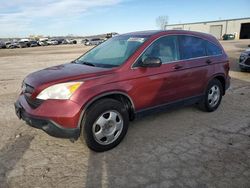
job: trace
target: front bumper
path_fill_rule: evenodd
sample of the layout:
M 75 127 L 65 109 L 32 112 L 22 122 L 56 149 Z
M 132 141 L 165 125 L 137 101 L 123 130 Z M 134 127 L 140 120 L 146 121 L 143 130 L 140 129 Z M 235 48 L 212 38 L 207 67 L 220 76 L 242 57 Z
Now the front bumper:
M 67 110 L 64 105 L 64 109 L 63 107 L 63 103 L 60 107 L 55 105 L 51 106 L 53 104 L 41 104 L 38 108 L 34 109 L 31 108 L 22 94 L 19 98 L 14 105 L 15 107 L 15 111 L 18 118 L 23 120 L 29 125 L 35 128 L 36 128 L 40 129 L 44 131 L 48 134 L 55 137 L 62 138 L 71 138 L 76 139 L 79 137 L 80 133 L 80 126 L 78 126 L 78 124 L 80 116 L 78 112 L 79 109 L 73 109 L 71 108 L 75 107 L 75 103 L 69 103 L 72 105 L 66 104 L 70 108 Z M 64 117 L 61 113 L 62 107 L 64 111 Z M 58 122 L 62 122 L 63 123 L 58 123 Z M 51 112 L 54 111 L 54 113 Z
M 250 70 L 250 65 L 247 65 L 243 63 L 239 63 L 240 68 L 245 69 L 246 69 Z
M 245 69 L 250 70 L 250 57 L 247 57 L 249 58 L 245 58 L 244 60 L 239 59 L 239 65 L 241 69 Z

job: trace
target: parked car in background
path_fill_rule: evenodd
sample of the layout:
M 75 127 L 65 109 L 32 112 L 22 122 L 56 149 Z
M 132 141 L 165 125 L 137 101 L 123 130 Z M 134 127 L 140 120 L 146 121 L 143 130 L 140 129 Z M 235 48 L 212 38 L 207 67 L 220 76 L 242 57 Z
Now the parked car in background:
M 55 40 L 59 43 L 57 44 L 62 44 L 62 42 L 66 39 L 62 38 L 56 38 L 52 40 Z
M 77 40 L 73 39 L 71 39 L 71 40 L 73 44 L 77 44 Z
M 247 49 L 243 52 L 241 54 L 239 60 L 239 68 L 240 66 L 241 71 L 245 71 L 250 70 L 250 48 L 248 49 Z
M 38 42 L 34 40 L 33 40 L 31 41 L 30 42 L 30 47 L 37 47 L 38 46 Z
M 20 48 L 20 46 L 18 42 L 14 42 L 12 41 L 10 42 L 11 41 L 5 43 L 7 49 L 8 48 L 9 49 Z
M 18 42 L 20 48 L 24 48 L 28 47 L 28 46 L 27 42 L 21 41 Z
M 48 46 L 48 45 L 47 41 L 39 41 L 37 42 L 39 46 Z
M 6 49 L 7 47 L 8 49 L 8 46 L 13 42 L 10 41 L 9 41 L 5 42 Z
M 73 62 L 49 68 L 32 73 L 25 78 L 22 85 L 22 92 L 15 104 L 15 109 L 17 116 L 27 122 L 30 126 L 41 129 L 53 136 L 74 139 L 83 138 L 88 147 L 95 151 L 105 151 L 113 148 L 121 142 L 127 132 L 129 121 L 135 118 L 161 111 L 174 106 L 197 104 L 203 110 L 209 112 L 215 111 L 219 106 L 224 95 L 230 84 L 229 67 L 229 59 L 218 40 L 211 35 L 203 33 L 180 30 L 168 30 L 166 31 L 149 31 L 124 34 L 110 39 L 87 52 Z
M 65 38 L 62 42 L 62 44 L 68 44 L 68 42 Z
M 97 45 L 101 44 L 103 41 L 102 39 L 98 38 L 92 38 L 94 39 L 90 39 L 90 40 L 85 42 L 85 44 L 86 46 Z
M 235 39 L 235 35 L 233 34 L 224 34 L 222 37 L 223 40 L 234 40 Z
M 6 48 L 6 46 L 4 42 L 0 41 L 0 49 Z
M 84 39 L 80 42 L 83 44 L 84 44 L 90 40 L 88 39 Z
M 48 45 L 47 40 L 42 40 L 44 41 L 39 41 L 37 42 L 39 46 L 47 46 Z
M 30 39 L 21 39 L 17 42 L 19 43 L 21 47 L 25 47 L 26 44 L 26 47 L 30 47 Z
M 67 44 L 77 44 L 77 41 L 73 39 L 66 39 Z
M 108 39 L 118 35 L 118 33 L 114 32 L 112 33 L 107 33 L 105 38 Z
M 48 45 L 58 45 L 58 41 L 54 39 L 51 39 L 47 41 Z

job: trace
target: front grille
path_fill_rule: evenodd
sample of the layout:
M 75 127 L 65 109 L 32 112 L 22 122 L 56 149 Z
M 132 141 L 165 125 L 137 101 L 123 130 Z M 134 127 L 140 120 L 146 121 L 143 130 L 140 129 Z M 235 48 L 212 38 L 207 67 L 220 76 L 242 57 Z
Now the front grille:
M 31 96 L 35 89 L 33 89 L 35 88 L 25 83 L 23 83 L 22 87 L 22 91 L 28 104 L 33 108 L 37 108 L 43 101 L 44 100 L 36 99 L 32 99 Z
M 41 105 L 41 104 L 43 101 L 44 100 L 38 99 L 32 99 L 28 96 L 24 94 L 25 98 L 27 102 L 32 108 L 36 108 Z
M 22 88 L 23 93 L 25 93 L 32 94 L 34 91 L 34 87 L 31 86 L 25 83 L 23 83 Z
M 246 65 L 250 65 L 250 56 L 245 62 Z

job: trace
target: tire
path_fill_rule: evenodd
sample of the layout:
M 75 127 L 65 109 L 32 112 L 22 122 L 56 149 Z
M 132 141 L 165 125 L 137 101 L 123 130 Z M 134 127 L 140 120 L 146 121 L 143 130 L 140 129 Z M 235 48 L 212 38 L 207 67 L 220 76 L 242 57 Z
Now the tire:
M 81 136 L 82 140 L 86 143 L 89 148 L 97 152 L 101 152 L 109 150 L 113 148 L 119 144 L 125 136 L 127 132 L 129 121 L 129 116 L 127 111 L 124 105 L 120 102 L 116 100 L 107 98 L 96 102 L 87 110 L 82 122 Z
M 203 98 L 199 103 L 199 108 L 204 111 L 208 112 L 212 112 L 216 110 L 220 104 L 222 99 L 223 88 L 221 82 L 217 79 L 212 79 L 214 80 L 210 81 L 207 87 L 205 94 Z

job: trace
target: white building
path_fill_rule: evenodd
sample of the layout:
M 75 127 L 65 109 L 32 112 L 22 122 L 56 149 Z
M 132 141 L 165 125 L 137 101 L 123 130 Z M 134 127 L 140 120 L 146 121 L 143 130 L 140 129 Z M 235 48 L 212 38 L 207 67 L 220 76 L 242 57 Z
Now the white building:
M 237 40 L 238 39 L 250 39 L 250 17 L 247 18 L 243 18 L 233 19 L 223 20 L 211 21 L 201 22 L 191 23 L 175 24 L 167 25 L 166 24 L 165 29 L 169 30 L 170 29 L 178 29 L 196 31 L 213 34 L 217 39 L 221 39 L 224 34 L 235 34 Z

